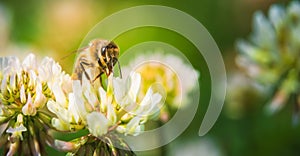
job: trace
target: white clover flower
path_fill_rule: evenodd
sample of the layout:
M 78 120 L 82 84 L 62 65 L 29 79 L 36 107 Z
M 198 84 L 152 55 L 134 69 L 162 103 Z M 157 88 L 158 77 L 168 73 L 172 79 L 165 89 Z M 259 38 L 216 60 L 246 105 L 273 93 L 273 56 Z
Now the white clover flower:
M 272 97 L 269 102 L 267 109 L 270 114 L 279 110 L 292 98 L 293 104 L 297 109 L 300 105 L 299 98 L 299 72 L 300 74 L 299 65 L 300 39 L 299 35 L 300 31 L 300 3 L 297 1 L 291 1 L 287 7 L 276 4 L 271 6 L 268 13 L 268 18 L 261 11 L 257 11 L 254 15 L 253 20 L 253 31 L 250 36 L 249 40 L 239 40 L 237 43 L 237 47 L 240 53 L 237 58 L 237 64 L 244 69 L 251 78 L 272 92 Z
M 17 108 L 21 107 L 22 112 L 26 115 L 30 115 L 35 116 L 37 109 L 42 108 L 45 104 L 47 102 L 47 98 L 64 99 L 60 101 L 64 101 L 66 98 L 65 96 L 67 91 L 64 87 L 71 83 L 66 80 L 69 76 L 62 72 L 60 66 L 56 63 L 50 58 L 46 58 L 42 61 L 41 65 L 37 65 L 35 55 L 31 54 L 26 57 L 21 64 L 18 59 L 14 57 L 1 58 L 1 95 L 2 99 L 1 100 L 2 104 L 15 104 L 16 106 L 12 108 Z M 18 103 L 17 99 L 19 99 L 20 103 Z M 52 84 L 56 83 L 56 85 Z
M 23 122 L 23 116 L 22 114 L 18 114 L 17 118 L 17 122 L 15 123 L 18 123 L 14 125 L 17 127 L 11 128 L 13 127 L 9 127 L 6 131 L 6 133 L 10 133 L 12 134 L 12 138 L 20 139 L 23 140 L 22 132 L 24 132 L 28 130 L 26 129 L 28 128 L 24 127 Z
M 73 93 L 69 94 L 69 103 L 60 103 L 53 100 L 49 101 L 47 105 L 50 111 L 57 115 L 57 118 L 53 118 L 52 121 L 53 126 L 61 130 L 79 130 L 86 127 L 93 136 L 100 137 L 106 134 L 110 131 L 116 129 L 117 131 L 126 135 L 139 135 L 136 133 L 141 131 L 142 124 L 147 120 L 150 115 L 156 111 L 158 111 L 157 106 L 162 101 L 162 97 L 159 93 L 155 93 L 150 87 L 148 92 L 142 101 L 138 101 L 137 96 L 139 91 L 141 78 L 139 74 L 133 73 L 126 79 L 114 78 L 112 75 L 108 77 L 108 83 L 106 91 L 102 87 L 98 88 L 94 87 L 84 76 L 82 82 L 76 79 L 73 83 Z
M 25 155 L 29 153 L 36 154 L 41 154 L 40 148 L 44 143 L 46 138 L 36 137 L 42 135 L 48 136 L 47 130 L 52 127 L 50 121 L 52 115 L 44 105 L 50 100 L 56 100 L 62 103 L 67 101 L 66 96 L 70 90 L 70 76 L 61 71 L 61 68 L 53 59 L 46 57 L 39 63 L 34 54 L 30 54 L 21 62 L 17 57 L 4 57 L 0 58 L 0 124 L 3 132 L 0 133 L 1 137 L 9 137 L 6 139 L 11 145 L 9 151 L 11 155 L 18 151 L 14 148 L 31 145 L 33 147 L 24 153 Z
M 137 100 L 137 96 L 139 92 L 141 81 L 141 75 L 136 73 L 132 73 L 129 78 L 130 79 L 125 80 L 123 79 L 117 78 L 113 80 L 113 84 L 117 89 L 113 90 L 115 91 L 116 102 L 120 104 L 122 107 L 126 107 L 132 103 L 132 101 L 136 101 Z M 127 85 L 128 84 L 130 85 Z
M 127 79 L 116 78 L 111 74 L 107 80 L 107 88 L 98 87 L 90 83 L 90 81 L 83 75 L 81 83 L 79 80 L 74 80 L 72 84 L 73 88 L 73 92 L 69 93 L 68 99 L 68 103 L 61 103 L 55 100 L 56 99 L 48 101 L 47 108 L 58 117 L 52 118 L 52 125 L 59 130 L 68 131 L 77 131 L 82 129 L 86 129 L 89 131 L 89 135 L 76 139 L 70 142 L 65 142 L 59 141 L 59 144 L 75 148 L 66 150 L 72 153 L 68 154 L 77 154 L 84 149 L 90 147 L 89 144 L 101 144 L 115 152 L 130 153 L 130 149 L 125 142 L 120 140 L 120 138 L 114 135 L 115 133 L 135 136 L 143 132 L 143 128 L 145 123 L 152 114 L 158 111 L 158 105 L 161 101 L 162 97 L 159 93 L 155 92 L 150 88 L 146 96 L 141 101 L 137 98 L 140 88 L 141 76 L 136 73 L 131 73 Z M 117 149 L 116 151 L 115 146 L 119 146 L 128 150 L 127 152 Z M 97 153 L 97 147 L 92 146 L 93 151 Z M 87 72 L 91 72 L 88 69 Z M 116 141 L 119 143 L 114 143 Z
M 141 120 L 139 117 L 135 117 L 133 118 L 129 121 L 127 125 L 122 125 L 117 127 L 117 131 L 121 133 L 124 133 L 126 135 L 130 134 L 131 135 L 136 136 L 141 133 L 144 129 L 144 125 L 142 125 L 140 124 Z
M 152 85 L 158 84 L 158 85 L 162 86 L 165 91 L 166 95 L 166 107 L 163 107 L 161 113 L 161 119 L 164 121 L 168 120 L 169 109 L 176 109 L 186 106 L 189 102 L 188 93 L 193 90 L 197 81 L 198 81 L 199 73 L 194 69 L 183 61 L 183 59 L 178 56 L 170 54 L 165 54 L 161 51 L 156 51 L 154 52 L 144 53 L 139 55 L 126 66 L 123 66 L 122 69 L 123 75 L 128 75 L 131 71 L 135 71 L 141 74 L 141 90 L 137 97 L 144 97 L 147 92 L 147 88 Z
M 88 128 L 91 134 L 92 134 L 97 137 L 100 137 L 107 133 L 109 126 L 110 126 L 109 121 L 101 112 L 93 112 L 88 114 L 87 115 L 87 122 Z

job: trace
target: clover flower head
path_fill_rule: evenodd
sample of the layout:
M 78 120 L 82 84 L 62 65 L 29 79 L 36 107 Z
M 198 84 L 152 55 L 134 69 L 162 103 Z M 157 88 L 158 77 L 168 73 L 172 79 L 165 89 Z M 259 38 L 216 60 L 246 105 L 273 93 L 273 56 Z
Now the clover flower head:
M 253 25 L 253 31 L 248 41 L 240 40 L 237 43 L 237 47 L 241 54 L 237 58 L 237 64 L 246 70 L 249 75 L 258 82 L 271 90 L 275 90 L 275 93 L 270 101 L 270 105 L 268 105 L 268 111 L 274 112 L 280 109 L 290 98 L 294 99 L 296 108 L 300 106 L 298 89 L 299 87 L 298 78 L 300 70 L 300 62 L 298 58 L 300 50 L 300 39 L 299 35 L 300 31 L 300 3 L 297 1 L 293 1 L 286 7 L 279 5 L 272 5 L 269 10 L 268 14 L 268 18 L 264 16 L 262 12 L 259 11 L 254 14 Z
M 137 97 L 143 97 L 147 92 L 148 87 L 155 84 L 159 84 L 165 90 L 166 98 L 166 106 L 162 108 L 161 115 L 161 119 L 167 122 L 170 111 L 186 106 L 189 102 L 188 94 L 192 91 L 197 83 L 199 77 L 199 73 L 193 68 L 184 62 L 182 58 L 176 55 L 170 54 L 166 54 L 162 51 L 158 50 L 150 53 L 146 53 L 142 55 L 139 55 L 126 66 L 122 67 L 122 70 L 125 75 L 129 74 L 132 70 L 140 73 L 143 81 L 141 83 L 141 91 Z
M 64 82 L 70 77 L 63 72 L 62 73 L 60 66 L 51 59 L 47 57 L 39 64 L 34 54 L 30 54 L 21 62 L 17 57 L 4 57 L 0 58 L 0 125 L 2 130 L 0 134 L 0 139 L 7 140 L 3 143 L 10 143 L 8 153 L 13 154 L 19 150 L 16 150 L 20 147 L 32 146 L 33 147 L 24 154 L 40 154 L 44 152 L 40 150 L 45 143 L 45 141 L 40 135 L 47 135 L 47 129 L 51 127 L 50 121 L 51 117 L 50 113 L 45 106 L 48 100 L 53 99 L 60 99 L 68 92 L 67 88 L 68 82 Z M 54 93 L 58 90 L 60 90 L 62 94 Z
M 110 75 L 107 80 L 107 87 L 105 88 L 94 85 L 83 75 L 82 81 L 76 80 L 73 81 L 73 92 L 69 93 L 69 100 L 64 103 L 60 103 L 55 100 L 48 101 L 47 108 L 58 117 L 52 119 L 52 125 L 58 129 L 64 131 L 75 131 L 87 129 L 91 135 L 87 136 L 88 140 L 92 137 L 97 142 L 102 142 L 102 139 L 110 140 L 111 133 L 115 133 L 127 135 L 139 135 L 143 130 L 144 124 L 149 118 L 153 114 L 159 111 L 158 106 L 162 99 L 162 96 L 158 93 L 153 91 L 151 87 L 149 88 L 146 96 L 141 101 L 137 98 L 140 88 L 141 76 L 137 73 L 131 73 L 126 80 Z M 80 151 L 78 146 L 74 146 L 73 152 Z M 91 71 L 87 70 L 88 74 Z M 82 140 L 78 139 L 82 142 Z

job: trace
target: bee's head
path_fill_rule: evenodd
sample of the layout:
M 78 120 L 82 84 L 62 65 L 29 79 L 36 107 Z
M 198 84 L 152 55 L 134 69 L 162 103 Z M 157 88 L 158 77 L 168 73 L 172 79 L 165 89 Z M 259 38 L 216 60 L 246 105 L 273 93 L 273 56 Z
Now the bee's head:
M 104 40 L 99 40 L 99 39 L 93 41 L 91 47 L 93 47 L 93 49 L 97 51 L 95 58 L 97 59 L 98 64 L 101 68 L 105 68 L 106 71 L 107 69 L 106 74 L 108 75 L 110 74 L 113 67 L 116 63 L 118 61 L 119 53 L 119 49 L 117 45 L 112 41 Z
M 91 42 L 91 46 L 93 46 L 97 52 L 98 53 L 96 53 L 99 58 L 99 56 L 106 57 L 106 55 L 107 55 L 112 58 L 118 58 L 119 54 L 119 48 L 113 41 L 98 39 L 95 40 Z
M 103 55 L 104 54 L 105 55 L 106 51 L 110 57 L 113 58 L 118 58 L 119 54 L 119 47 L 112 41 L 110 41 L 106 46 L 102 47 L 101 51 Z

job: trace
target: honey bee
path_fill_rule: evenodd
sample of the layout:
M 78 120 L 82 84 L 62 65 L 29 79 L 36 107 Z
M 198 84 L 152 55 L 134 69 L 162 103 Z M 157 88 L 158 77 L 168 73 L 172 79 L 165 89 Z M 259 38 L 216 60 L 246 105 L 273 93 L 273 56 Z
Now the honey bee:
M 79 52 L 79 53 L 75 63 L 75 65 L 72 77 L 73 80 L 78 80 L 82 81 L 82 75 L 85 74 L 85 77 L 92 83 L 94 83 L 98 78 L 100 81 L 100 85 L 102 85 L 102 80 L 101 75 L 105 73 L 107 77 L 112 73 L 113 73 L 113 68 L 116 63 L 118 63 L 119 73 L 120 71 L 120 77 L 122 77 L 121 71 L 120 64 L 118 60 L 119 54 L 119 47 L 112 41 L 104 40 L 100 39 L 96 39 L 92 41 L 91 41 L 88 46 L 77 51 Z M 87 69 L 90 69 L 91 72 L 89 76 Z

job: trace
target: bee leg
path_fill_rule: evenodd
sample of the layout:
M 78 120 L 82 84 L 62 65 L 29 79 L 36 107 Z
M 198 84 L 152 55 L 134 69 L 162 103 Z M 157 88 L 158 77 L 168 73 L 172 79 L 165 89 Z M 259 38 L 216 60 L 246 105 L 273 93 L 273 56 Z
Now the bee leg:
M 94 81 L 96 81 L 99 77 L 100 81 L 100 85 L 102 86 L 102 77 L 100 76 L 104 73 L 101 73 L 99 74 L 94 78 L 92 82 L 94 83 Z
M 100 86 L 103 87 L 102 82 L 102 78 L 100 73 L 99 76 Z
M 85 62 L 80 62 L 80 65 L 87 79 L 91 82 L 91 80 L 89 76 L 84 67 L 84 65 L 91 65 Z

